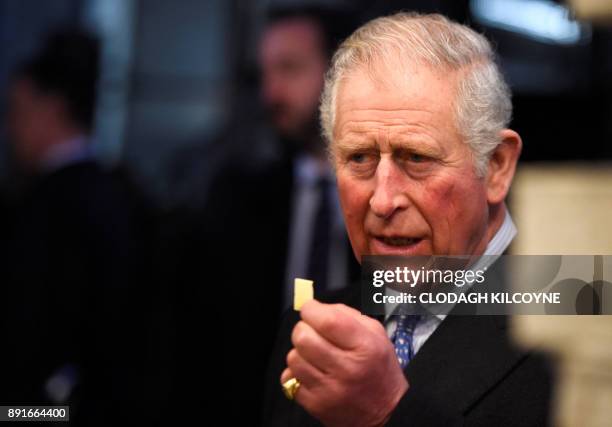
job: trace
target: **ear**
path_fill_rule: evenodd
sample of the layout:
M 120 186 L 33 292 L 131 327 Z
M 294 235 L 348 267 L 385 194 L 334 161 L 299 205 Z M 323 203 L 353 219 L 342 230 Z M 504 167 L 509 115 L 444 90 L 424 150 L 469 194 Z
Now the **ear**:
M 517 162 L 522 149 L 522 141 L 518 133 L 509 129 L 505 129 L 500 132 L 501 143 L 496 148 L 489 160 L 487 175 L 487 199 L 490 204 L 498 204 L 504 201 L 509 190 L 515 171 Z

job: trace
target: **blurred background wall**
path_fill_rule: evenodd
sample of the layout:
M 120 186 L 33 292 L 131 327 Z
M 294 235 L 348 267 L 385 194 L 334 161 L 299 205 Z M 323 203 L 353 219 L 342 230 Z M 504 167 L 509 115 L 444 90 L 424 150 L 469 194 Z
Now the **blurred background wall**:
M 18 1 L 0 1 L 2 45 L 0 61 L 0 86 L 4 96 L 10 70 L 36 49 L 45 33 L 63 26 L 82 26 L 97 34 L 103 43 L 102 66 L 95 134 L 97 154 L 109 165 L 125 162 L 129 163 L 145 188 L 162 203 L 168 198 L 168 174 L 163 164 L 169 157 L 185 148 L 203 145 L 225 120 L 232 100 L 231 83 L 234 46 L 239 42 L 235 38 L 234 29 L 240 16 L 235 2 L 217 1 L 183 1 L 179 2 L 116 0 L 107 1 L 87 0 L 64 0 L 56 2 Z M 5 178 L 8 165 L 5 137 L 2 141 L 2 168 Z
M 339 1 L 323 2 L 293 1 L 183 0 L 172 2 L 157 0 L 59 0 L 51 2 L 0 0 L 0 93 L 4 101 L 10 69 L 36 48 L 44 32 L 65 25 L 83 25 L 98 34 L 103 42 L 103 65 L 95 133 L 97 154 L 109 165 L 124 164 L 145 192 L 164 208 L 188 204 L 202 197 L 219 154 L 224 148 L 213 142 L 229 126 L 240 126 L 259 114 L 256 56 L 257 38 L 266 8 L 271 4 L 331 4 L 352 10 L 360 22 L 401 9 L 441 12 L 457 20 L 470 23 L 491 38 L 499 51 L 502 68 L 513 90 L 515 110 L 513 126 L 524 138 L 523 162 L 585 160 L 592 163 L 609 160 L 612 156 L 612 34 L 609 27 L 574 20 L 563 1 L 539 0 L 469 0 Z M 1 102 L 0 113 L 0 183 L 6 188 L 10 173 L 5 130 L 6 102 Z M 243 150 L 257 150 L 246 142 Z
M 520 232 L 512 247 L 512 252 L 518 254 L 552 254 L 583 255 L 602 254 L 607 255 L 612 253 L 612 223 L 609 219 L 612 208 L 612 168 L 608 165 L 597 165 L 576 162 L 569 164 L 532 164 L 521 167 L 515 180 L 512 191 L 511 211 L 516 213 L 517 225 Z

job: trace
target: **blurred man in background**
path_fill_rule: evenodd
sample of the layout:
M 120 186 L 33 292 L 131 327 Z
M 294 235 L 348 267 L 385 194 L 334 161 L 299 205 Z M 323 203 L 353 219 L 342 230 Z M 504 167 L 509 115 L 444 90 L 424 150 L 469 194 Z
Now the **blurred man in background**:
M 259 51 L 262 85 L 261 94 L 272 125 L 282 143 L 286 145 L 290 154 L 286 170 L 275 177 L 291 184 L 284 194 L 278 194 L 274 207 L 285 207 L 289 223 L 285 233 L 286 243 L 279 242 L 279 248 L 284 248 L 284 285 L 283 304 L 286 308 L 290 303 L 292 285 L 294 277 L 307 277 L 316 281 L 318 291 L 334 290 L 343 287 L 354 265 L 349 263 L 349 251 L 333 175 L 327 159 L 326 150 L 319 131 L 318 105 L 324 82 L 324 76 L 335 48 L 341 37 L 342 19 L 334 20 L 334 14 L 313 10 L 278 10 L 270 13 L 268 22 L 260 43 Z
M 98 46 L 96 40 L 85 35 L 67 34 L 59 34 L 49 41 L 46 52 L 22 66 L 16 73 L 11 90 L 9 125 L 11 140 L 16 159 L 29 174 L 36 175 L 48 174 L 65 167 L 91 160 L 89 135 L 93 125 L 98 73 Z
M 298 276 L 315 279 L 317 293 L 345 286 L 348 276 L 357 274 L 357 264 L 351 256 L 338 201 L 333 174 L 326 160 L 325 146 L 318 131 L 318 101 L 323 88 L 324 76 L 336 45 L 351 28 L 346 16 L 335 11 L 308 7 L 297 9 L 275 9 L 269 12 L 258 47 L 258 57 L 261 81 L 260 94 L 270 132 L 259 132 L 263 123 L 250 123 L 250 110 L 239 116 L 240 122 L 215 146 L 219 150 L 229 150 L 228 146 L 241 147 L 228 155 L 213 181 L 206 210 L 199 218 L 201 229 L 192 235 L 200 235 L 201 245 L 192 244 L 198 239 L 191 237 L 191 249 L 183 249 L 180 262 L 167 277 L 184 290 L 177 305 L 186 308 L 176 315 L 178 338 L 175 342 L 178 385 L 177 403 L 200 395 L 209 373 L 201 367 L 203 352 L 196 352 L 193 337 L 200 335 L 209 315 L 216 325 L 221 318 L 221 328 L 214 331 L 224 344 L 220 348 L 218 364 L 223 366 L 222 390 L 226 403 L 249 410 L 227 411 L 230 417 L 247 417 L 249 425 L 257 425 L 262 403 L 262 394 L 235 394 L 234 384 L 244 383 L 258 391 L 263 385 L 264 375 L 279 323 L 281 310 L 291 304 L 293 279 Z M 237 346 L 249 350 L 237 352 Z M 220 297 L 228 304 L 218 304 Z
M 274 142 L 250 141 L 250 148 L 255 152 L 259 146 L 269 143 L 276 155 L 263 159 L 257 159 L 256 155 L 230 159 L 221 169 L 213 185 L 208 206 L 212 217 L 222 218 L 225 224 L 231 223 L 234 234 L 250 241 L 261 240 L 266 242 L 265 264 L 271 309 L 277 312 L 290 305 L 294 277 L 306 277 L 314 279 L 320 292 L 342 288 L 348 277 L 356 275 L 357 265 L 351 256 L 337 195 L 334 176 L 327 160 L 325 145 L 320 135 L 318 105 L 325 74 L 336 46 L 353 29 L 348 14 L 328 9 L 306 7 L 302 8 L 279 8 L 270 10 L 258 47 L 258 57 L 261 85 L 260 90 L 261 98 L 271 132 L 267 139 Z M 211 225 L 221 222 L 212 218 Z M 253 132 L 250 138 L 258 138 Z
M 95 162 L 91 147 L 99 64 L 98 40 L 87 34 L 76 30 L 58 32 L 49 37 L 40 52 L 14 72 L 9 102 L 9 128 L 14 155 L 26 178 L 24 190 L 13 211 L 10 236 L 4 236 L 8 259 L 8 277 L 3 286 L 3 334 L 12 345 L 4 353 L 1 402 L 71 404 L 71 420 L 90 425 L 103 424 L 121 412 L 119 403 L 126 403 L 136 374 L 130 361 L 137 356 L 126 311 L 130 295 L 131 267 L 136 265 L 131 213 L 127 196 L 117 181 Z

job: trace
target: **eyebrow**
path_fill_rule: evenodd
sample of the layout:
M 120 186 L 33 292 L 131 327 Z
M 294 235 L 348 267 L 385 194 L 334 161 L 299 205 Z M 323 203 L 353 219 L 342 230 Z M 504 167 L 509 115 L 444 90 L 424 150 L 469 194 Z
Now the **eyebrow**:
M 400 135 L 395 137 L 390 142 L 393 152 L 404 151 L 414 152 L 431 157 L 440 157 L 443 153 L 442 149 L 437 143 L 433 147 L 431 143 L 424 142 L 423 138 L 412 135 Z M 333 148 L 342 154 L 358 152 L 374 151 L 379 149 L 379 143 L 374 137 L 364 135 L 367 132 L 350 132 L 342 138 L 336 141 Z
M 336 141 L 334 145 L 334 148 L 342 152 L 355 151 L 367 151 L 377 149 L 378 145 L 376 141 L 371 138 L 366 137 L 362 136 L 348 136 L 343 138 Z

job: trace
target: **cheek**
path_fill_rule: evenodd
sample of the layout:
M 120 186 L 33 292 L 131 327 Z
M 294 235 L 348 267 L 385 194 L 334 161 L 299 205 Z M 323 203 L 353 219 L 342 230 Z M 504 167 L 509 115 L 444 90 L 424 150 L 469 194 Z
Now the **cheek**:
M 456 210 L 456 185 L 455 180 L 443 178 L 427 184 L 424 189 L 421 205 L 425 217 L 428 218 L 430 223 L 436 223 L 436 219 L 444 219 L 453 217 Z
M 343 177 L 342 173 L 338 173 L 337 183 L 341 206 L 344 214 L 347 230 L 351 241 L 353 245 L 361 245 L 365 243 L 364 223 L 369 207 L 369 203 L 371 191 L 368 188 L 365 182 L 349 178 Z
M 343 178 L 339 175 L 337 183 L 341 206 L 347 220 L 347 223 L 358 220 L 363 217 L 367 208 L 369 201 L 358 183 L 350 179 Z
M 486 227 L 486 213 L 487 209 L 485 188 L 483 183 L 475 178 L 457 176 L 441 179 L 428 185 L 424 192 L 422 207 L 423 213 L 434 233 L 434 240 L 440 245 L 447 246 L 455 246 L 451 240 L 455 238 L 464 242 L 470 239 L 478 229 Z

